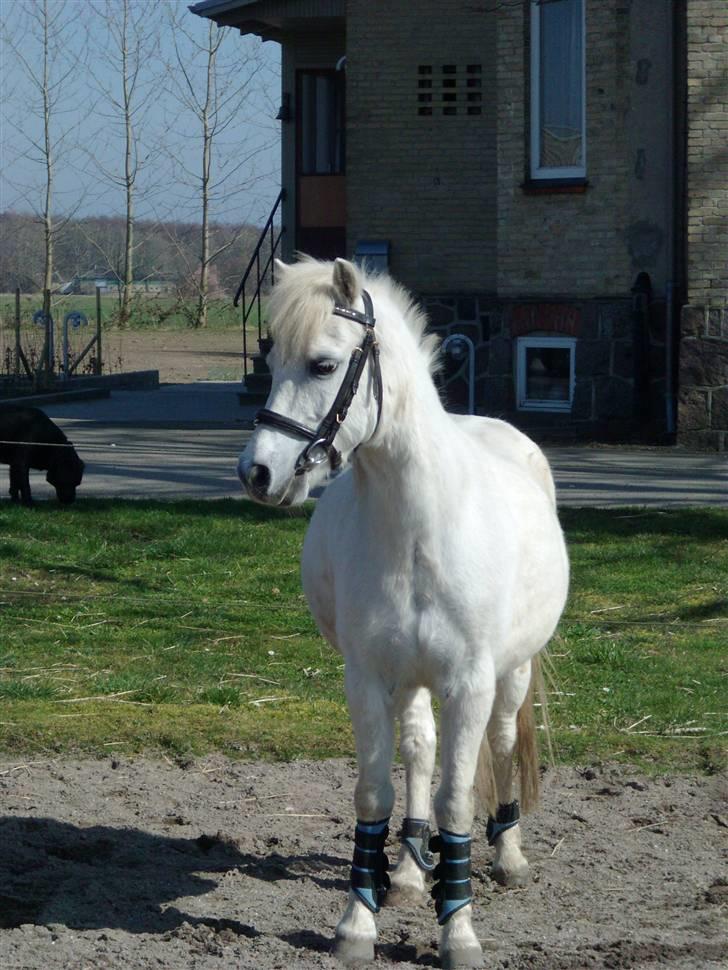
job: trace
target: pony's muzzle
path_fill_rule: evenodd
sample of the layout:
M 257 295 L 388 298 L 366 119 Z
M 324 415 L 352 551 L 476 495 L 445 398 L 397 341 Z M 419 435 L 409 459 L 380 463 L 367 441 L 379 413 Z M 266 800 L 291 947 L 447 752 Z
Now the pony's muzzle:
M 72 486 L 67 487 L 56 487 L 56 495 L 60 504 L 66 505 L 71 504 L 75 501 L 76 495 L 76 488 Z
M 260 464 L 253 464 L 247 470 L 241 461 L 238 466 L 238 475 L 243 485 L 252 497 L 261 500 L 266 499 L 271 482 L 271 474 L 270 470 L 266 465 Z

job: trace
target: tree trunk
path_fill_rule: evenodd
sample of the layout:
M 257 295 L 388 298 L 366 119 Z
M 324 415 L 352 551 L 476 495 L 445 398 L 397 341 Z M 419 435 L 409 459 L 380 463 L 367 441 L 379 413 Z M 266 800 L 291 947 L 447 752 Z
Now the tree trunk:
M 206 327 L 208 318 L 209 263 L 210 259 L 209 220 L 209 182 L 211 147 L 206 115 L 204 125 L 203 154 L 202 209 L 200 270 L 198 288 L 198 300 L 196 322 L 196 327 Z
M 210 40 L 207 70 L 206 96 L 202 112 L 203 136 L 202 180 L 202 214 L 200 268 L 198 288 L 198 301 L 196 319 L 196 327 L 206 327 L 208 320 L 210 246 L 209 229 L 209 201 L 212 142 L 209 120 L 209 111 L 213 90 L 217 47 L 212 42 L 212 25 L 210 25 Z
M 130 316 L 133 285 L 134 187 L 135 176 L 133 154 L 133 138 L 127 57 L 128 0 L 123 2 L 122 48 L 122 74 L 125 132 L 125 171 L 126 213 L 124 265 L 120 314 L 120 322 L 123 327 L 128 323 Z
M 45 260 L 44 271 L 43 290 L 48 291 L 52 290 L 53 270 L 53 232 L 52 211 L 53 167 L 52 148 L 50 134 L 50 99 L 48 66 L 49 49 L 48 26 L 48 13 L 47 0 L 44 0 L 43 11 L 43 78 L 42 87 L 44 122 L 44 148 L 46 171 L 46 186 L 43 217 L 44 225 Z

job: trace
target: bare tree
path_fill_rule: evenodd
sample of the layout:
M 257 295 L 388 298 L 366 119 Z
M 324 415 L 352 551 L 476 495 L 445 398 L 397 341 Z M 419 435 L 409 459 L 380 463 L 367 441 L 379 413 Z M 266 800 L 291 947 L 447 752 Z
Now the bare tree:
M 250 192 L 258 176 L 254 170 L 253 160 L 276 138 L 271 126 L 268 131 L 253 118 L 250 101 L 253 90 L 265 84 L 261 76 L 263 68 L 257 42 L 234 35 L 230 29 L 217 27 L 170 7 L 169 19 L 175 58 L 168 70 L 169 89 L 179 107 L 176 129 L 190 141 L 188 121 L 195 122 L 198 166 L 194 169 L 187 165 L 182 152 L 176 157 L 179 182 L 196 190 L 200 229 L 199 262 L 190 277 L 194 280 L 195 302 L 194 326 L 203 327 L 207 325 L 212 267 L 216 258 L 239 240 L 245 220 L 241 218 L 239 231 L 213 236 L 212 227 L 219 220 L 223 203 L 229 204 L 242 194 Z
M 159 5 L 149 0 L 98 0 L 91 8 L 96 17 L 102 20 L 106 28 L 106 45 L 103 51 L 104 61 L 103 74 L 90 65 L 89 72 L 98 95 L 96 114 L 104 124 L 105 136 L 118 140 L 118 165 L 114 167 L 101 156 L 91 155 L 93 165 L 103 181 L 122 190 L 124 197 L 125 223 L 122 263 L 114 268 L 119 277 L 120 301 L 120 324 L 125 324 L 130 317 L 135 271 L 135 214 L 142 172 L 159 154 L 160 132 L 155 146 L 151 143 L 150 132 L 144 129 L 143 122 L 160 83 L 160 59 L 155 56 L 159 45 Z M 145 190 L 148 194 L 152 187 L 147 183 Z
M 57 162 L 75 135 L 75 124 L 64 124 L 64 117 L 73 99 L 71 85 L 77 74 L 81 52 L 75 48 L 73 32 L 73 11 L 64 4 L 51 3 L 47 0 L 34 0 L 22 4 L 13 4 L 2 22 L 2 40 L 28 84 L 13 88 L 14 104 L 6 110 L 4 121 L 16 134 L 15 150 L 21 158 L 38 167 L 41 174 L 39 179 L 30 178 L 14 185 L 20 199 L 31 207 L 44 226 L 44 263 L 42 285 L 43 290 L 52 290 L 54 271 L 54 241 L 73 213 L 66 211 L 65 219 L 56 215 L 55 179 Z

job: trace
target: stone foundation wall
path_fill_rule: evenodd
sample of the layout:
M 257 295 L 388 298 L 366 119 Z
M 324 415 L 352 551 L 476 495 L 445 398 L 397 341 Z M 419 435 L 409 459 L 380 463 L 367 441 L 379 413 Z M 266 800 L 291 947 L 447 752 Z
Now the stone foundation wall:
M 687 305 L 682 310 L 682 332 L 680 350 L 678 411 L 678 443 L 687 447 L 718 451 L 728 450 L 728 305 L 721 307 L 710 307 Z
M 470 337 L 475 347 L 475 413 L 502 418 L 537 437 L 546 438 L 663 441 L 665 430 L 665 303 L 653 302 L 646 326 L 635 319 L 631 300 L 595 300 L 574 302 L 569 304 L 506 302 L 487 295 L 422 297 L 432 328 L 443 339 L 458 332 Z M 531 333 L 576 337 L 574 406 L 570 412 L 543 412 L 516 409 L 515 338 Z M 445 354 L 439 378 L 442 396 L 450 410 L 461 412 L 468 410 L 468 360 L 455 361 Z M 634 378 L 639 369 L 637 357 L 642 357 L 642 378 Z

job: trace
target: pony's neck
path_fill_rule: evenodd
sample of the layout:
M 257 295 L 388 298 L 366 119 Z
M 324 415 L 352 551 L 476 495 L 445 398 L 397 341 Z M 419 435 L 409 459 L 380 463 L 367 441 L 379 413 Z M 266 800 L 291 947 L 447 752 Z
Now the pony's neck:
M 425 480 L 433 484 L 433 470 L 442 466 L 446 459 L 452 426 L 424 362 L 418 360 L 410 363 L 410 373 L 404 374 L 401 383 L 393 389 L 390 384 L 384 394 L 381 427 L 373 442 L 359 447 L 354 463 L 354 473 L 358 488 L 366 490 L 374 499 L 379 498 L 389 506 L 405 501 L 411 506 L 419 504 Z
M 432 498 L 432 488 L 447 487 L 444 481 L 453 465 L 447 458 L 452 438 L 452 421 L 442 405 L 430 372 L 430 357 L 434 349 L 430 338 L 423 336 L 424 318 L 416 319 L 419 313 L 411 304 L 403 306 L 392 291 L 378 289 L 375 283 L 372 291 L 381 349 L 381 368 L 383 380 L 383 396 L 380 427 L 371 441 L 360 445 L 353 462 L 356 485 L 361 494 L 380 506 L 379 517 L 390 518 L 395 508 L 416 510 L 425 501 L 424 490 Z M 416 317 L 409 321 L 407 314 L 411 313 Z

